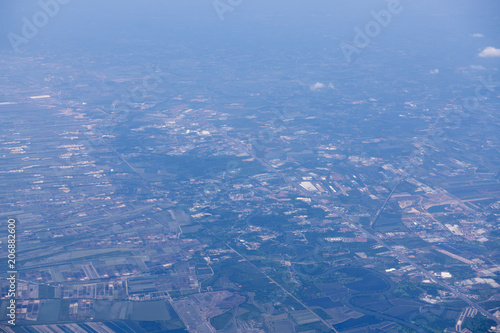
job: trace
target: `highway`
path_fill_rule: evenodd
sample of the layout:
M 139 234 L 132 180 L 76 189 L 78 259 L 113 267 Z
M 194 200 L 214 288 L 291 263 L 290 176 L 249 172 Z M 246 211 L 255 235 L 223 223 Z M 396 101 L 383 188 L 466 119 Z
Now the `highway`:
M 436 279 L 433 273 L 426 270 L 419 264 L 409 258 L 402 252 L 394 249 L 386 244 L 383 240 L 376 236 L 361 225 L 352 223 L 357 229 L 376 241 L 381 245 L 385 247 L 402 262 L 409 264 L 419 271 L 428 279 L 435 282 L 443 288 L 453 293 L 457 297 L 461 299 L 485 316 L 500 325 L 500 319 L 494 316 L 475 302 L 471 300 L 464 294 L 454 287 L 441 280 Z M 272 167 L 269 163 L 256 155 L 255 151 L 247 149 L 241 149 L 243 150 L 258 161 L 270 172 L 280 176 L 286 184 L 294 188 L 299 192 L 315 201 L 326 198 L 311 192 L 307 191 L 289 179 L 281 172 Z M 397 182 L 379 210 L 370 226 L 370 228 L 376 221 L 385 208 L 392 197 L 396 189 L 403 179 L 404 178 L 399 178 Z M 239 142 L 240 147 L 244 145 Z M 232 139 L 226 135 L 226 138 Z M 293 298 L 298 301 L 294 296 Z

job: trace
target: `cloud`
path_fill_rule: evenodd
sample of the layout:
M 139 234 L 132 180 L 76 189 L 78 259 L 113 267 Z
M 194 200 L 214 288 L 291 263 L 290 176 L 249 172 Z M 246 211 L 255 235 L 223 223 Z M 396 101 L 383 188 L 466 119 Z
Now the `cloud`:
M 500 57 L 500 49 L 495 48 L 490 46 L 491 47 L 486 47 L 484 50 L 479 53 L 479 57 Z
M 472 37 L 477 38 L 483 38 L 484 36 L 483 34 L 479 33 L 478 33 L 471 34 Z
M 326 86 L 323 83 L 317 82 L 316 83 L 310 86 L 310 90 L 313 91 L 315 91 L 323 88 Z
M 430 71 L 430 74 L 438 74 L 439 73 L 439 69 L 434 69 Z
M 485 70 L 486 68 L 482 66 L 478 65 L 480 66 L 476 65 L 472 65 L 471 64 L 470 69 L 475 70 Z

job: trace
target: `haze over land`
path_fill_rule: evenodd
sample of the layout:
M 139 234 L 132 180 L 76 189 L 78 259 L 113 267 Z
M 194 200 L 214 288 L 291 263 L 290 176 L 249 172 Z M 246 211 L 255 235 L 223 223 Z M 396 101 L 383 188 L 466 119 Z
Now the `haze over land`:
M 75 331 L 100 332 L 451 332 L 460 331 L 485 332 L 500 323 L 500 229 L 500 123 L 499 118 L 500 4 L 496 1 L 297 1 L 226 0 L 186 1 L 80 1 L 45 0 L 0 2 L 0 112 L 3 131 L 0 137 L 0 209 L 3 221 L 16 220 L 16 264 L 9 268 L 8 227 L 0 228 L 2 279 L 14 267 L 17 272 L 16 297 L 9 297 L 10 281 L 1 279 L 0 330 L 7 332 Z M 16 326 L 8 322 L 10 300 L 17 301 Z

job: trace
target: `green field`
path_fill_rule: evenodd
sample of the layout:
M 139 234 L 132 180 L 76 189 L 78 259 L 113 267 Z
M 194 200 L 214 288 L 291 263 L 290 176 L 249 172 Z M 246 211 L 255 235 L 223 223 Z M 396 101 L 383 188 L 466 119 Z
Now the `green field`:
M 131 316 L 131 320 L 144 321 L 167 321 L 173 318 L 172 314 L 175 313 L 169 304 L 167 307 L 167 303 L 163 301 L 151 301 L 149 302 L 138 302 L 134 303 L 133 310 Z
M 220 315 L 214 317 L 210 319 L 210 322 L 213 327 L 217 330 L 220 330 L 224 328 L 231 319 L 233 316 L 231 310 Z
M 59 312 L 61 301 L 59 300 L 45 300 L 40 309 L 39 316 L 38 320 L 41 322 L 54 322 L 58 321 L 59 317 Z

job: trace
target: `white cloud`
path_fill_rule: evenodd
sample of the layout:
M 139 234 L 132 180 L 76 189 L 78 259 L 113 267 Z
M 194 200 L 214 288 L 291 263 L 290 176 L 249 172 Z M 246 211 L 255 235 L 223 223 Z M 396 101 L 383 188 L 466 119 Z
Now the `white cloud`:
M 329 82 L 328 87 L 334 90 L 335 89 L 336 89 L 334 85 L 331 83 L 330 84 Z
M 486 47 L 484 50 L 479 53 L 479 57 L 500 57 L 500 49 L 495 48 L 490 46 L 491 47 Z
M 477 38 L 483 38 L 484 36 L 483 34 L 479 33 L 478 33 L 471 34 L 472 37 Z
M 323 83 L 317 82 L 316 83 L 310 86 L 310 90 L 313 91 L 321 89 L 325 87 L 325 85 Z
M 475 70 L 485 70 L 485 67 L 478 65 L 480 66 L 476 65 L 472 65 L 471 64 L 470 69 Z
M 439 69 L 434 69 L 430 71 L 430 74 L 438 74 L 439 73 Z

